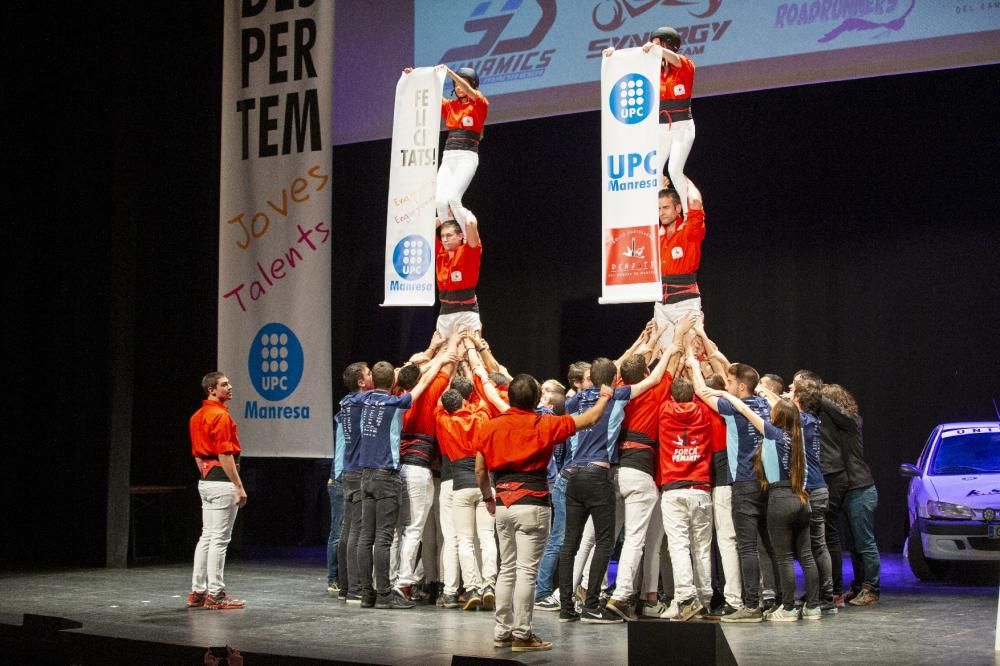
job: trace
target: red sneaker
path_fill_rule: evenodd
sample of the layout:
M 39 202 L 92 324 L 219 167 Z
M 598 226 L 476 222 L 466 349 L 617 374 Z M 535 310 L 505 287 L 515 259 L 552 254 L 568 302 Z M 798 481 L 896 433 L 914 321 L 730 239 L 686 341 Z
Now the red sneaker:
M 186 602 L 186 606 L 192 608 L 204 606 L 206 596 L 206 592 L 201 592 L 191 591 L 187 597 Z
M 246 606 L 246 602 L 242 600 L 234 599 L 230 597 L 222 589 L 217 596 L 206 595 L 204 602 L 204 608 L 216 610 L 241 609 Z

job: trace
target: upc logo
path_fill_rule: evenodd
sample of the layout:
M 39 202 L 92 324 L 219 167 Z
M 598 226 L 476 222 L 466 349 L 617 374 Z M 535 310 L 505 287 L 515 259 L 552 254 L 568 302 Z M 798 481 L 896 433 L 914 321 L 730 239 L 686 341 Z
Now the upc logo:
M 394 268 L 399 276 L 407 280 L 418 280 L 425 274 L 430 267 L 432 262 L 431 245 L 420 235 L 409 235 L 400 240 L 394 248 L 392 259 Z
M 248 353 L 248 370 L 254 388 L 262 398 L 271 401 L 281 401 L 293 393 L 301 379 L 304 367 L 303 350 L 297 337 L 290 328 L 281 323 L 273 322 L 265 325 L 258 331 Z
M 624 76 L 617 81 L 612 88 L 608 101 L 610 110 L 616 119 L 625 124 L 636 124 L 648 117 L 653 107 L 656 92 L 648 79 L 639 74 L 632 73 Z

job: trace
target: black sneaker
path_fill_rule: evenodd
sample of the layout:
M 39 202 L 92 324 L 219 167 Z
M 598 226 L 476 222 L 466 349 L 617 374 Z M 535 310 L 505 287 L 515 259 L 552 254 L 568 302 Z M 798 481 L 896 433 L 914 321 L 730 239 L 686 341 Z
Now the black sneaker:
M 836 614 L 840 611 L 837 606 L 833 600 L 823 601 L 820 606 L 821 611 L 823 615 L 832 614 Z
M 341 588 L 338 593 L 338 599 L 341 600 L 346 600 L 348 596 L 348 592 L 346 588 Z
M 352 592 L 346 592 L 346 604 L 359 604 L 362 602 L 362 598 L 361 594 Z
M 452 609 L 459 608 L 461 604 L 457 594 L 442 593 L 437 600 L 441 608 Z
M 481 610 L 495 610 L 495 592 L 493 586 L 488 585 L 483 588 L 481 595 Z
M 374 608 L 376 604 L 376 596 L 373 592 L 372 594 L 363 593 L 361 596 L 361 608 Z
M 599 607 L 597 608 L 584 608 L 579 616 L 582 623 L 605 624 L 621 623 L 625 620 L 616 613 L 606 608 Z
M 573 609 L 561 609 L 559 616 L 559 623 L 567 623 L 579 621 L 581 618 L 580 614 Z
M 380 594 L 374 606 L 377 609 L 412 609 L 416 604 L 412 601 L 405 598 L 397 590 L 393 590 L 386 594 Z
M 708 620 L 721 620 L 721 618 L 736 613 L 738 609 L 724 602 L 722 604 L 715 607 L 703 617 Z

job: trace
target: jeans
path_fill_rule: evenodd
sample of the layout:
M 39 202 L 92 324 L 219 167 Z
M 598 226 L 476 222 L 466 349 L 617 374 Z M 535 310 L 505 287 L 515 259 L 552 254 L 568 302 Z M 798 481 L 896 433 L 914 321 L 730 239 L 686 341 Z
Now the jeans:
M 341 481 L 344 503 L 343 529 L 338 548 L 338 560 L 345 562 L 345 566 L 340 568 L 341 577 L 346 572 L 346 582 L 348 594 L 361 595 L 361 581 L 358 573 L 357 558 L 357 540 L 360 533 L 361 517 L 361 471 L 351 471 L 342 473 Z
M 705 606 L 711 602 L 711 551 L 713 518 L 711 496 L 707 491 L 691 488 L 664 490 L 660 502 L 665 533 L 667 537 L 673 569 L 674 599 L 681 603 L 697 597 Z
M 733 483 L 732 489 L 733 513 L 742 578 L 744 606 L 751 609 L 758 607 L 760 596 L 761 565 L 758 555 L 758 539 L 760 535 L 766 535 L 767 505 L 767 495 L 761 489 L 758 481 L 742 481 Z M 769 550 L 769 541 L 764 539 L 765 550 Z
M 192 591 L 206 593 L 211 596 L 216 596 L 225 589 L 224 572 L 227 550 L 238 509 L 233 483 L 226 481 L 210 481 L 200 480 L 198 486 L 202 507 L 202 532 L 195 549 L 192 582 Z
M 559 552 L 564 540 L 566 519 L 566 513 L 565 492 L 567 480 L 561 473 L 550 489 L 552 514 L 552 521 L 549 536 L 542 557 L 536 582 L 536 600 L 540 601 L 553 593 L 554 589 L 556 572 L 559 560 Z
M 619 488 L 624 504 L 624 519 L 625 535 L 618 566 L 615 591 L 612 597 L 617 600 L 627 600 L 633 592 L 653 511 L 661 496 L 652 476 L 642 471 L 626 467 L 620 467 L 618 478 Z
M 592 515 L 586 522 L 579 547 L 574 558 L 573 575 L 573 589 L 581 585 L 585 588 L 589 586 L 589 571 L 592 561 L 596 537 Z M 616 466 L 611 468 L 610 476 L 615 503 L 614 529 L 612 535 L 612 550 L 624 523 L 624 503 L 618 485 L 618 473 L 620 468 Z M 609 585 L 607 570 L 604 571 L 601 590 L 606 590 Z
M 327 543 L 327 578 L 328 584 L 336 581 L 340 582 L 341 576 L 339 575 L 338 562 L 339 544 L 342 530 L 344 509 L 344 497 L 341 481 L 330 478 L 327 488 L 330 504 L 330 525 Z
M 573 563 L 582 538 L 584 527 L 589 516 L 593 518 L 596 540 L 590 568 L 585 607 L 589 609 L 598 609 L 598 599 L 604 574 L 607 568 L 611 551 L 613 547 L 616 499 L 611 479 L 611 470 L 595 465 L 566 468 L 562 473 L 568 477 L 566 492 L 566 533 L 560 552 L 559 570 L 560 598 L 562 610 L 572 610 L 574 605 L 573 582 Z
M 376 593 L 384 596 L 391 592 L 389 576 L 390 551 L 399 510 L 401 483 L 398 472 L 375 469 L 364 469 L 362 473 L 361 486 L 361 529 L 357 539 L 358 545 L 357 565 L 363 596 L 370 597 Z M 374 568 L 375 585 L 373 589 L 372 577 L 373 563 Z
M 825 531 L 827 547 L 831 560 L 833 595 L 839 595 L 843 592 L 842 573 L 843 560 L 840 533 L 840 515 L 844 496 L 847 491 L 847 478 L 845 470 L 824 476 L 829 492 L 829 499 L 825 519 Z
M 825 516 L 828 503 L 829 493 L 828 488 L 824 487 L 809 491 L 809 502 L 811 511 L 810 520 L 810 537 L 812 553 L 818 570 L 821 596 L 822 601 L 833 601 L 833 589 L 831 559 L 826 543 L 825 532 Z
M 546 506 L 516 504 L 510 507 L 500 506 L 496 507 L 496 528 L 498 536 L 500 553 L 500 568 L 497 580 L 494 637 L 499 638 L 512 634 L 515 639 L 529 639 L 532 634 L 532 618 L 538 565 L 548 537 L 552 510 Z
M 396 584 L 401 587 L 415 585 L 418 581 L 415 571 L 425 526 L 431 511 L 434 499 L 434 482 L 430 468 L 417 465 L 403 464 L 400 471 L 402 489 L 400 514 L 401 534 L 399 548 L 399 566 Z
M 781 601 L 786 609 L 794 609 L 795 583 L 794 558 L 797 553 L 806 582 L 806 606 L 815 608 L 819 603 L 818 595 L 819 587 L 819 574 L 813 557 L 810 539 L 810 511 L 808 503 L 804 504 L 790 487 L 771 487 L 768 492 L 767 525 L 780 580 Z
M 843 508 L 854 543 L 856 555 L 863 565 L 863 577 L 860 581 L 856 578 L 851 587 L 860 589 L 861 583 L 868 583 L 874 593 L 880 592 L 880 557 L 874 533 L 874 515 L 878 502 L 878 495 L 875 485 L 865 487 L 848 491 L 844 497 Z

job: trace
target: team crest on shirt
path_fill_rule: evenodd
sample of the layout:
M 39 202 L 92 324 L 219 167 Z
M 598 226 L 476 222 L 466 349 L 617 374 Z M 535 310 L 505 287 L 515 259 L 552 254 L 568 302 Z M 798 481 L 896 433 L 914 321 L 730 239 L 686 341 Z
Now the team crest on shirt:
M 459 269 L 454 271 L 452 271 L 450 276 L 452 282 L 462 282 L 462 273 Z
M 671 255 L 672 259 L 677 260 L 681 259 L 684 255 L 683 248 L 679 246 L 674 246 L 671 250 Z
M 685 96 L 686 90 L 686 86 L 682 83 L 677 83 L 673 88 L 673 92 L 675 96 L 680 97 Z
M 461 122 L 463 126 L 467 127 L 471 127 L 474 123 L 474 119 L 470 116 L 466 116 L 464 117 L 463 117 Z

